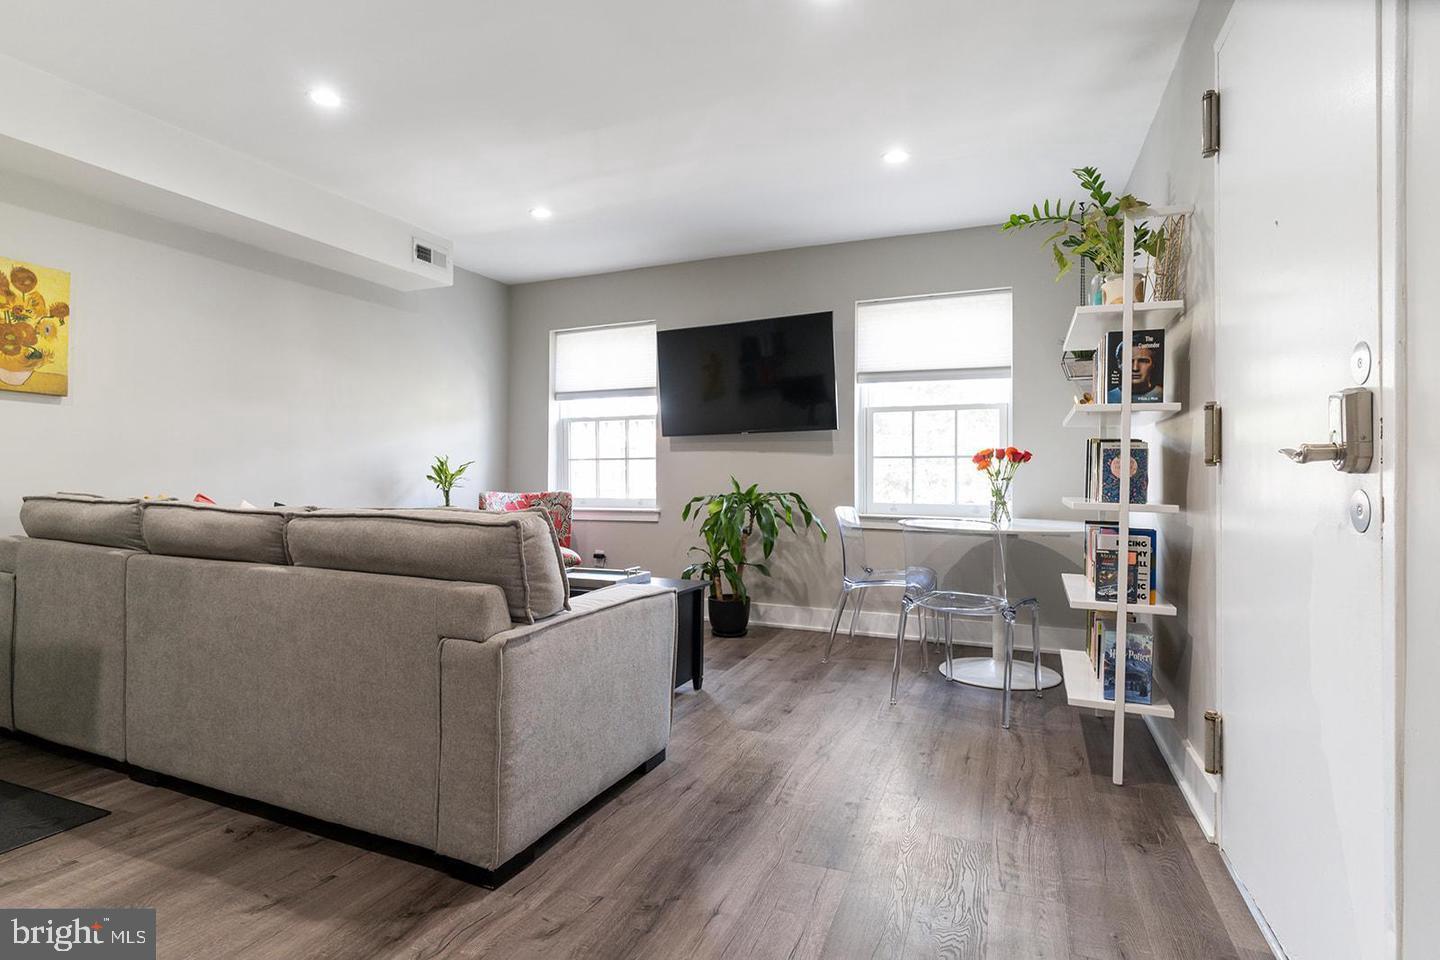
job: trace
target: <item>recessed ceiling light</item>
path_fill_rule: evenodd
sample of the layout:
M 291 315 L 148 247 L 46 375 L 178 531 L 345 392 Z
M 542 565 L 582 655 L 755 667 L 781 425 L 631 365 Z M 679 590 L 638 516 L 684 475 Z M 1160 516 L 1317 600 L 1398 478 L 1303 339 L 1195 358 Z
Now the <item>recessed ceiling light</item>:
M 339 108 L 343 102 L 337 91 L 327 86 L 318 86 L 311 89 L 308 94 L 310 101 L 318 106 L 329 109 Z
M 898 165 L 903 164 L 910 160 L 911 155 L 905 148 L 896 146 L 890 149 L 882 156 L 883 161 L 890 165 Z
M 530 214 L 534 219 L 543 221 L 553 218 L 553 212 L 550 208 L 543 206 L 537 206 L 530 209 Z

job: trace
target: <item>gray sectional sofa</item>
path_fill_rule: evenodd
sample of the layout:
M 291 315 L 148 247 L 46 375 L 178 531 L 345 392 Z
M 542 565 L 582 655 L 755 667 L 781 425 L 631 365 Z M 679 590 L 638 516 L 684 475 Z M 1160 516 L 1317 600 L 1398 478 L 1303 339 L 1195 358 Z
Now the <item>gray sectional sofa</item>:
M 55 496 L 26 498 L 20 515 L 27 537 L 0 539 L 0 725 L 159 773 L 419 846 L 486 870 L 498 870 L 595 796 L 663 753 L 669 736 L 675 596 L 663 588 L 629 584 L 570 599 L 553 530 L 541 512 L 234 510 L 175 503 Z

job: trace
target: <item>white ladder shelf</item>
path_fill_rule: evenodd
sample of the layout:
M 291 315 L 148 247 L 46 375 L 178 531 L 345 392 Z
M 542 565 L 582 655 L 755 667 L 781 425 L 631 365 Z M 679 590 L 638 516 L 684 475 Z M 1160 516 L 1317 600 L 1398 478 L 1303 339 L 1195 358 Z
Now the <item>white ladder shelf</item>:
M 1117 676 L 1113 701 L 1103 697 L 1103 672 L 1098 675 L 1085 651 L 1062 650 L 1062 666 L 1067 700 L 1072 706 L 1114 711 L 1112 783 L 1123 785 L 1125 738 L 1125 717 L 1129 714 L 1174 718 L 1174 709 L 1153 678 L 1151 704 L 1126 704 L 1123 673 L 1127 662 L 1127 623 L 1130 616 L 1176 616 L 1179 610 L 1159 597 L 1156 603 L 1128 601 L 1126 589 L 1117 589 L 1116 601 L 1096 600 L 1093 587 L 1083 574 L 1061 574 L 1070 608 L 1115 616 Z M 1122 348 L 1121 371 L 1131 370 L 1134 331 L 1138 315 L 1145 328 L 1167 327 L 1179 321 L 1184 311 L 1184 301 L 1133 303 L 1128 296 L 1134 289 L 1135 220 L 1191 212 L 1187 209 L 1151 208 L 1124 219 L 1124 269 L 1121 288 L 1128 293 L 1125 304 L 1076 307 L 1064 344 L 1066 350 L 1087 349 L 1105 333 L 1120 328 Z M 1115 422 L 1120 432 L 1120 463 L 1128 463 L 1131 456 L 1132 428 L 1137 416 L 1162 417 L 1181 411 L 1180 402 L 1134 403 L 1129 375 L 1121 375 L 1121 403 L 1074 404 L 1064 419 L 1064 425 L 1096 429 Z M 1128 544 L 1132 513 L 1177 513 L 1180 507 L 1167 504 L 1130 504 L 1130 483 L 1120 483 L 1118 504 L 1073 497 L 1062 498 L 1066 508 L 1105 517 L 1118 527 L 1120 545 Z M 1117 584 L 1129 583 L 1128 550 L 1118 550 Z

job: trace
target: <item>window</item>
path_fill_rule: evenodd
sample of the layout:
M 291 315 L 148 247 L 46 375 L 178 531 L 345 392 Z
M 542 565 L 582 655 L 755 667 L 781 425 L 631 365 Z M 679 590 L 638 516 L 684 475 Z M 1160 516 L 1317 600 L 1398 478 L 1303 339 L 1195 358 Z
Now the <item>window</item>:
M 653 322 L 558 331 L 552 337 L 552 368 L 556 487 L 572 491 L 576 508 L 654 508 L 656 501 L 656 329 Z
M 1010 290 L 988 291 L 857 303 L 856 313 L 857 499 L 863 513 L 886 515 L 982 515 L 988 508 L 988 486 L 969 458 L 981 448 L 1008 445 L 1010 434 L 1012 304 Z

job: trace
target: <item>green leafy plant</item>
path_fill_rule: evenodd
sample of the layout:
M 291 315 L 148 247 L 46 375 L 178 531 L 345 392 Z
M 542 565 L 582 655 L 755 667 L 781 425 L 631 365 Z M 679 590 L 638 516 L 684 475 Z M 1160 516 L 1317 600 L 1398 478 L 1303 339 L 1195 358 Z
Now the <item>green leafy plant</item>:
M 1058 269 L 1057 280 L 1066 274 L 1076 259 L 1086 259 L 1103 273 L 1121 273 L 1124 268 L 1124 216 L 1143 212 L 1149 205 L 1129 194 L 1116 197 L 1108 190 L 1104 179 L 1095 167 L 1083 167 L 1072 170 L 1089 197 L 1087 202 L 1044 201 L 1043 205 L 1035 203 L 1029 213 L 1014 213 L 1001 227 L 1001 231 L 1022 230 L 1040 226 L 1055 228 L 1044 242 L 1050 245 Z M 1135 226 L 1135 250 L 1159 258 L 1165 247 L 1165 231 L 1153 229 L 1138 221 Z
M 435 485 L 443 494 L 445 507 L 451 506 L 451 490 L 462 483 L 461 478 L 468 468 L 474 461 L 467 462 L 456 467 L 451 467 L 447 456 L 437 456 L 426 479 Z
M 805 528 L 817 527 L 823 540 L 828 538 L 828 532 L 799 493 L 759 491 L 757 483 L 743 489 L 732 475 L 732 491 L 693 497 L 682 509 L 682 520 L 703 516 L 699 531 L 704 545 L 692 547 L 691 553 L 701 554 L 701 559 L 688 565 L 681 574 L 683 579 L 702 578 L 710 582 L 711 595 L 718 599 L 743 601 L 749 598 L 744 579 L 747 570 L 753 569 L 765 576 L 771 576 L 769 562 L 782 525 L 798 536 L 797 521 Z M 760 542 L 761 558 L 751 561 L 748 552 L 752 540 L 757 534 Z

